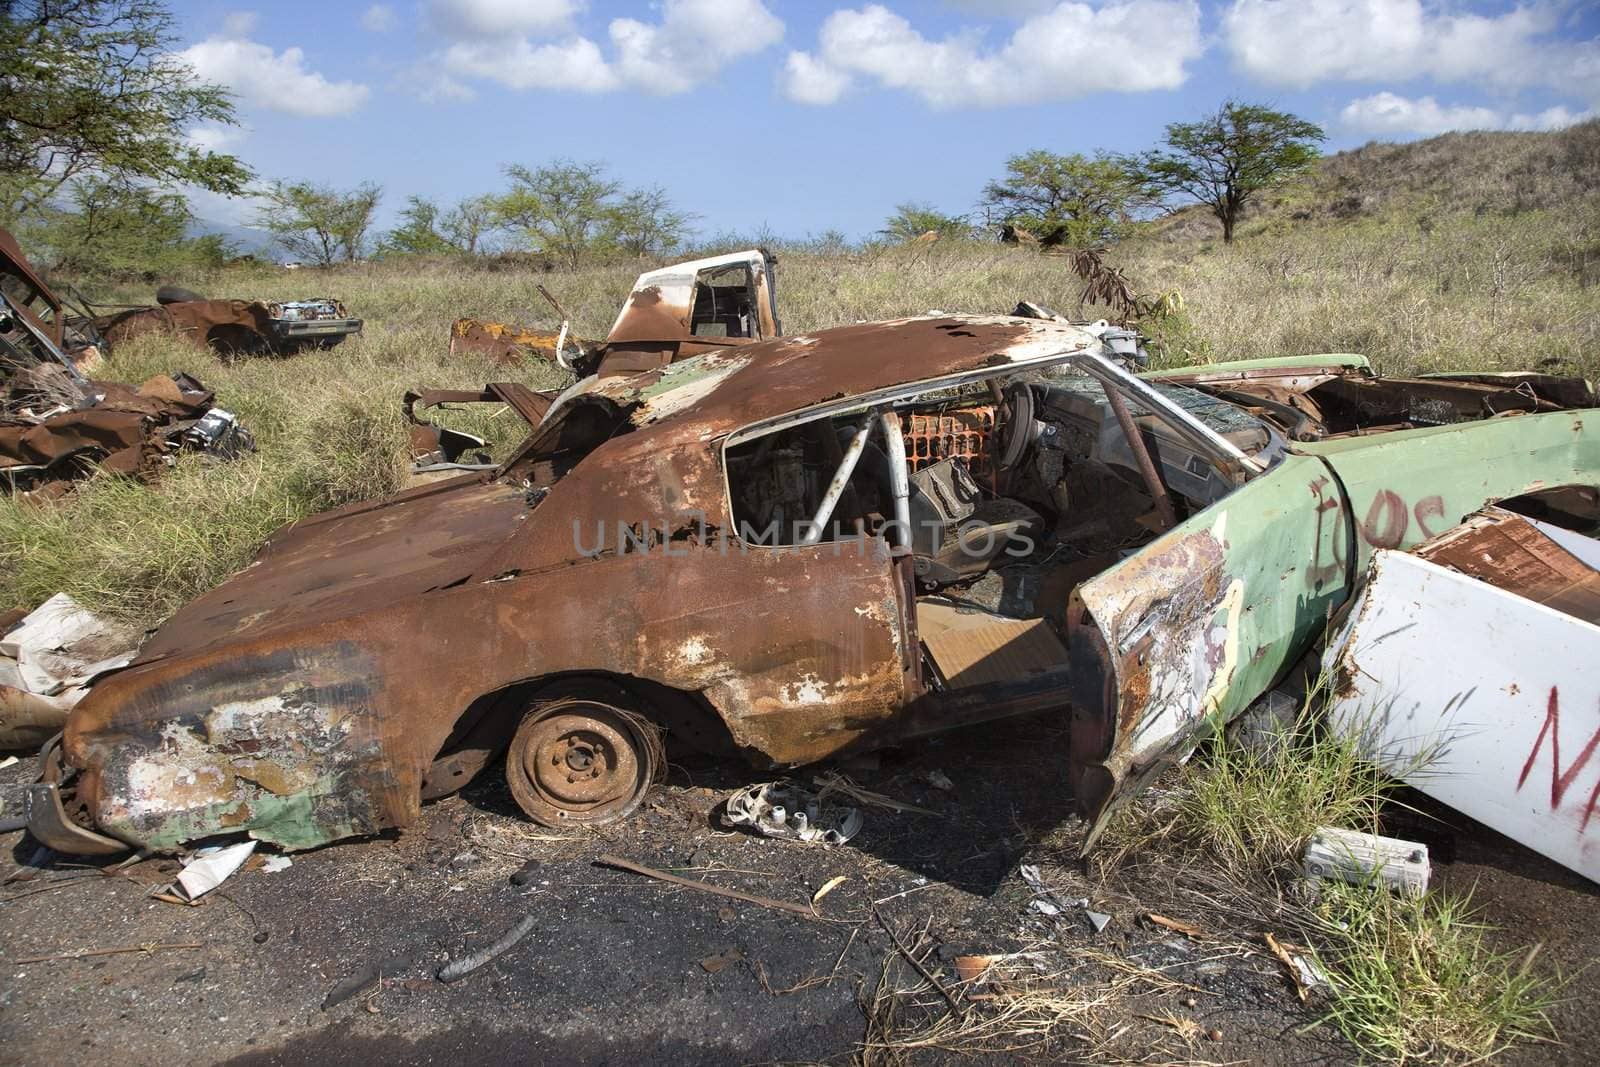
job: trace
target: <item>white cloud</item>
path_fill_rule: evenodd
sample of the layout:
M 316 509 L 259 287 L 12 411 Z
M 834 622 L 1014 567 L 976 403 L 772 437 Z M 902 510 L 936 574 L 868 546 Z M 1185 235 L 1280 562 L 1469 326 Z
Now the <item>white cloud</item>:
M 534 46 L 524 37 L 510 43 L 483 41 L 458 42 L 445 51 L 442 58 L 446 68 L 454 75 L 492 79 L 511 89 L 560 89 L 588 92 L 600 92 L 617 88 L 619 83 L 596 45 L 584 37 L 573 37 L 561 42 Z
M 1188 79 L 1185 64 L 1203 52 L 1198 4 L 1193 0 L 1111 0 L 1103 3 L 1063 2 L 1025 19 L 1003 46 L 987 48 L 980 33 L 965 31 L 937 40 L 927 39 L 903 17 L 879 4 L 835 11 L 822 23 L 817 53 L 791 53 L 784 85 L 792 99 L 825 104 L 836 98 L 845 78 L 858 74 L 885 87 L 914 92 L 935 107 L 1015 105 L 1073 98 L 1101 91 L 1139 91 L 1178 88 Z
M 946 5 L 973 14 L 989 17 L 1024 17 L 1044 12 L 1054 6 L 1060 0 L 946 0 Z
M 1534 114 L 1514 114 L 1509 117 L 1506 124 L 1507 128 L 1515 130 L 1551 130 L 1563 128 L 1595 118 L 1600 112 L 1595 109 L 1574 112 L 1564 106 L 1555 106 Z
M 222 23 L 222 36 L 230 38 L 247 38 L 254 29 L 258 21 L 258 13 L 251 11 L 230 12 L 224 16 Z
M 368 31 L 378 33 L 386 32 L 394 26 L 394 11 L 389 5 L 379 3 L 370 5 L 363 13 L 360 18 L 361 25 Z
M 1442 105 L 1432 96 L 1409 98 L 1387 91 L 1352 101 L 1341 111 L 1340 122 L 1347 130 L 1374 135 L 1412 135 L 1429 136 L 1457 130 L 1546 130 L 1564 127 L 1592 116 L 1592 112 L 1575 113 L 1562 106 L 1552 107 L 1536 114 L 1509 113 L 1484 106 Z
M 440 75 L 456 89 L 471 92 L 459 79 L 488 79 L 513 89 L 600 92 L 629 88 L 664 94 L 684 92 L 716 75 L 729 62 L 763 50 L 782 39 L 784 25 L 761 0 L 662 0 L 660 22 L 647 23 L 631 18 L 613 18 L 608 27 L 612 58 L 591 38 L 570 32 L 561 33 L 578 5 L 567 0 L 520 3 L 505 0 L 433 0 L 432 24 L 447 30 L 453 40 L 412 76 L 413 89 L 426 99 L 452 98 L 438 89 Z M 454 22 L 441 20 L 441 11 L 447 8 L 455 15 Z M 494 25 L 502 28 L 492 36 L 487 30 Z
M 573 16 L 585 5 L 579 0 L 429 0 L 429 19 L 437 30 L 453 38 L 477 37 L 494 38 L 512 35 L 557 33 L 569 29 Z
M 784 23 L 768 10 L 761 0 L 667 0 L 660 25 L 649 25 L 633 19 L 613 19 L 608 32 L 617 51 L 616 73 L 625 82 L 655 93 L 686 92 L 702 79 L 707 68 L 714 70 L 734 60 L 763 50 L 783 39 Z
M 801 103 L 816 105 L 831 105 L 850 87 L 852 79 L 848 73 L 837 69 L 805 52 L 789 52 L 781 80 L 785 94 L 791 99 Z
M 1419 0 L 1234 0 L 1222 19 L 1223 35 L 1239 69 L 1268 84 L 1298 88 L 1329 80 L 1380 81 L 1424 77 L 1447 83 L 1483 83 L 1510 90 L 1540 86 L 1556 88 L 1600 101 L 1600 38 L 1585 41 L 1560 38 L 1566 5 L 1552 0 L 1536 0 L 1493 15 L 1448 11 Z
M 312 117 L 330 117 L 348 114 L 360 108 L 371 93 L 367 86 L 353 81 L 330 81 L 321 74 L 306 68 L 303 50 L 295 46 L 278 53 L 266 45 L 248 40 L 212 37 L 183 51 L 178 57 L 192 67 L 200 80 L 223 84 L 235 91 L 245 103 L 296 115 Z
M 236 127 L 202 125 L 189 130 L 185 137 L 186 144 L 201 151 L 218 152 L 237 144 L 244 139 L 245 131 Z
M 1486 129 L 1500 128 L 1504 118 L 1491 108 L 1460 105 L 1451 106 L 1441 105 L 1431 96 L 1411 99 L 1386 91 L 1352 101 L 1340 113 L 1341 124 L 1351 130 L 1373 134 L 1409 134 L 1432 135 L 1455 130 Z

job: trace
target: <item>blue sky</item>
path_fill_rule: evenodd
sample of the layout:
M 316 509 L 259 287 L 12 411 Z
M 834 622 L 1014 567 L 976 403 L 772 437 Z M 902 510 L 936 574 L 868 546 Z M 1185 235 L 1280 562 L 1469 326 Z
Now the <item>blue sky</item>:
M 1550 129 L 1600 112 L 1600 5 L 1588 0 L 1221 0 L 896 0 L 875 4 L 771 0 L 393 0 L 387 3 L 279 1 L 268 6 L 175 3 L 185 56 L 200 76 L 233 88 L 242 127 L 194 130 L 192 139 L 236 153 L 267 179 L 307 179 L 344 188 L 371 179 L 385 187 L 384 225 L 412 193 L 448 201 L 503 188 L 502 164 L 538 165 L 557 157 L 602 160 L 626 184 L 664 187 L 678 206 L 698 214 L 701 232 L 769 230 L 794 237 L 836 229 L 854 238 L 870 233 L 903 201 L 923 201 L 952 212 L 968 211 L 1008 156 L 1038 147 L 1060 152 L 1125 151 L 1152 145 L 1168 122 L 1196 118 L 1229 97 L 1279 106 L 1326 126 L 1330 149 L 1459 129 Z M 248 221 L 251 204 L 197 197 L 197 213 L 222 223 Z

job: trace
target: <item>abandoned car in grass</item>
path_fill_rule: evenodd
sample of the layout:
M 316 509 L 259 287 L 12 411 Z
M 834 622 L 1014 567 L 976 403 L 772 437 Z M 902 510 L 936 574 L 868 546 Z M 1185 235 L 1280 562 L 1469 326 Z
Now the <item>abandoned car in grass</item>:
M 1359 357 L 1298 357 L 1136 376 L 1115 360 L 1107 327 L 1026 318 L 929 316 L 756 341 L 622 376 L 586 378 L 530 418 L 534 432 L 500 466 L 305 519 L 273 534 L 255 561 L 161 626 L 131 665 L 103 676 L 75 709 L 29 800 L 33 835 L 67 853 L 156 848 L 238 831 L 294 850 L 414 822 L 421 806 L 500 763 L 521 809 L 546 825 L 614 819 L 634 810 L 662 766 L 658 740 L 793 767 L 859 749 L 1020 713 L 1055 713 L 1070 725 L 1065 783 L 1097 834 L 1115 805 L 1214 726 L 1246 708 L 1311 650 L 1379 547 L 1410 547 L 1492 501 L 1581 527 L 1600 515 L 1600 412 L 1586 383 L 1534 374 L 1382 379 Z

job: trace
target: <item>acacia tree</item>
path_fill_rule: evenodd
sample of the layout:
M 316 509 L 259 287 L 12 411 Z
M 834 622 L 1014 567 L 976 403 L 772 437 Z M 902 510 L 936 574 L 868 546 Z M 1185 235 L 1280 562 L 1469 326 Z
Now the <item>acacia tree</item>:
M 627 192 L 609 209 L 601 239 L 603 243 L 629 255 L 641 258 L 649 254 L 668 252 L 680 245 L 686 235 L 694 216 L 674 209 L 663 188 L 654 187 Z
M 894 214 L 889 217 L 879 235 L 887 240 L 902 243 L 914 240 L 930 232 L 936 233 L 941 239 L 971 236 L 972 227 L 965 217 L 944 214 L 928 203 L 904 202 L 897 206 Z
M 560 160 L 534 170 L 514 163 L 504 168 L 513 188 L 494 202 L 497 215 L 504 224 L 522 230 L 532 242 L 559 257 L 568 268 L 576 270 L 585 252 L 593 245 L 611 216 L 614 198 L 621 190 L 621 184 L 604 178 L 605 167 L 603 163 Z
M 1255 105 L 1227 101 L 1213 115 L 1194 123 L 1176 123 L 1166 126 L 1165 147 L 1144 153 L 1130 161 L 1131 169 L 1155 195 L 1183 195 L 1208 206 L 1223 226 L 1224 243 L 1232 241 L 1236 224 L 1246 203 L 1259 192 L 1309 168 L 1319 157 L 1318 145 L 1327 136 L 1321 127 L 1290 114 Z
M 1057 154 L 1039 149 L 1008 159 L 1006 177 L 986 185 L 979 205 L 991 221 L 1023 228 L 1046 245 L 1067 245 L 1081 248 L 1101 246 L 1127 233 L 1139 209 L 1151 203 L 1143 184 L 1119 161 L 1103 155 Z
M 276 182 L 265 192 L 266 202 L 257 212 L 257 224 L 268 230 L 279 245 L 297 258 L 326 267 L 340 261 L 350 262 L 360 258 L 382 190 L 374 183 L 366 183 L 348 192 L 304 182 Z
M 446 211 L 430 199 L 415 195 L 408 197 L 407 205 L 400 213 L 401 225 L 385 234 L 379 246 L 382 254 L 475 255 L 483 237 L 497 225 L 492 198 L 485 196 L 465 198 Z
M 80 176 L 120 185 L 139 180 L 190 184 L 225 195 L 239 195 L 253 175 L 236 157 L 191 146 L 184 136 L 196 123 L 237 124 L 229 95 L 222 87 L 196 81 L 193 70 L 175 56 L 174 19 L 161 0 L 0 0 L 0 141 L 0 221 L 39 211 Z

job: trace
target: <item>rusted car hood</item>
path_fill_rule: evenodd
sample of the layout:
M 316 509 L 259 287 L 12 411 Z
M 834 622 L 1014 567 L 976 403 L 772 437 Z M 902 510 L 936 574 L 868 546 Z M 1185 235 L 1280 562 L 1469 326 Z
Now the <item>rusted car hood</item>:
M 299 521 L 273 534 L 254 562 L 174 615 L 144 646 L 139 662 L 250 638 L 276 630 L 377 611 L 416 596 L 460 582 L 517 531 L 528 510 L 521 488 L 470 475 L 406 492 L 384 501 L 356 504 Z

